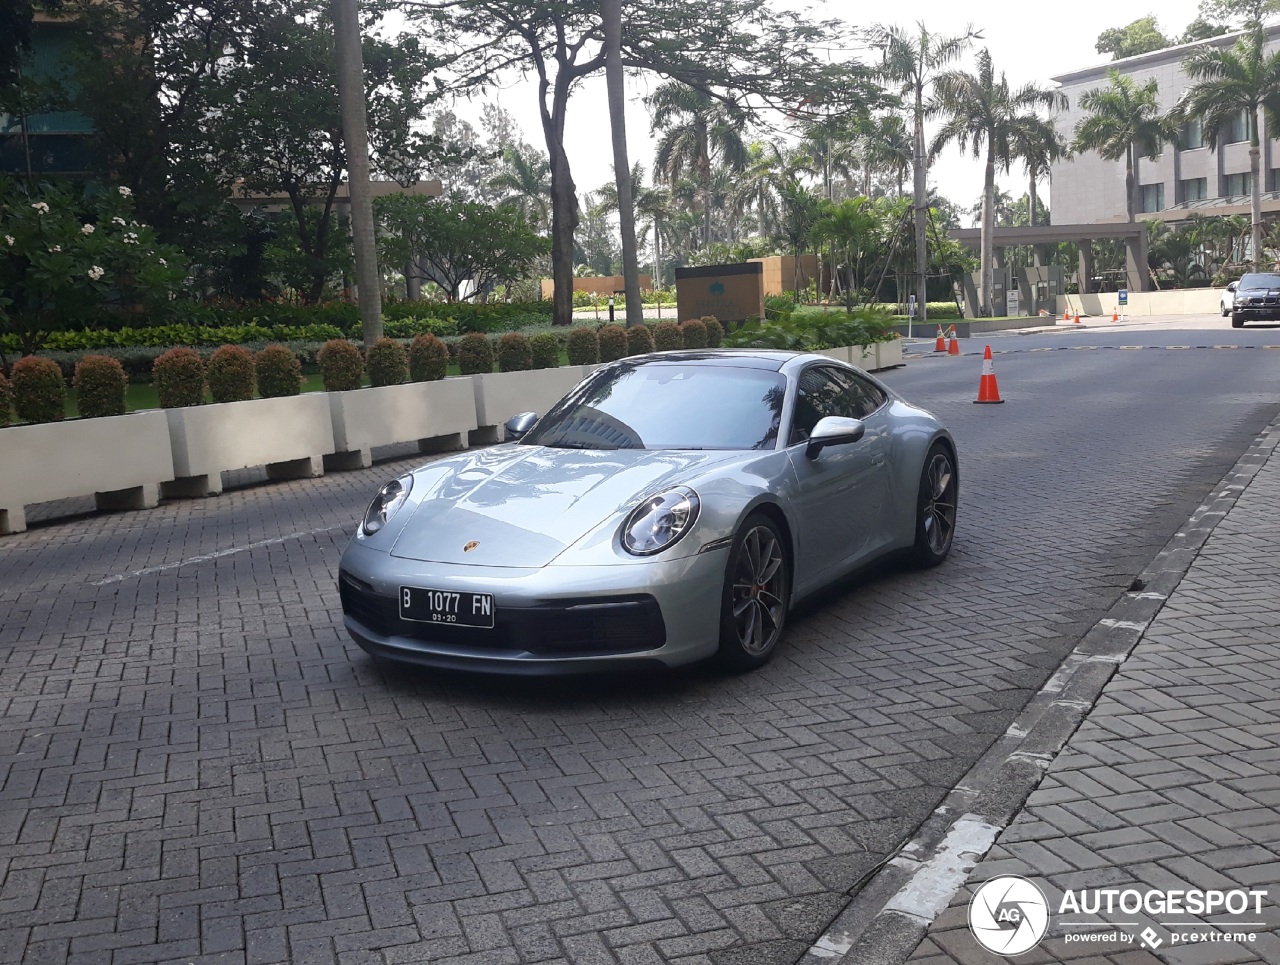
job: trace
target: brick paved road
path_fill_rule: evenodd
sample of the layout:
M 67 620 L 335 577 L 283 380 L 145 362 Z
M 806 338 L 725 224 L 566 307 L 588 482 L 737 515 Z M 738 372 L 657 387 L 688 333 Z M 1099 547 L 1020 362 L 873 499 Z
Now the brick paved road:
M 229 492 L 213 501 L 169 503 L 150 514 L 98 516 L 38 526 L 0 546 L 0 962 L 42 962 L 764 962 L 793 962 L 845 901 L 845 895 L 903 839 L 1008 723 L 1089 625 L 1104 612 L 1276 411 L 1276 352 L 1060 352 L 1003 356 L 997 366 L 1005 407 L 972 407 L 978 372 L 972 360 L 928 360 L 887 379 L 949 420 L 962 447 L 962 530 L 952 561 L 931 573 L 883 572 L 799 613 L 783 653 L 765 672 L 729 679 L 708 671 L 552 685 L 378 670 L 340 632 L 333 581 L 338 552 L 375 484 L 403 465 Z
M 1272 455 L 1219 525 L 1183 579 L 1014 822 L 999 839 L 909 960 L 917 965 L 975 965 L 1008 961 L 981 950 L 967 928 L 967 905 L 979 884 L 998 874 L 1018 874 L 1038 882 L 1055 912 L 1066 889 L 1268 889 L 1261 914 L 1230 915 L 1054 914 L 1046 941 L 1018 961 L 1037 963 L 1086 960 L 1097 965 L 1218 965 L 1280 962 L 1280 772 L 1280 597 L 1280 562 L 1275 551 L 1280 539 L 1280 456 Z M 1138 935 L 1150 927 L 1158 944 L 1078 941 L 1081 936 Z M 1210 937 L 1224 933 L 1255 936 L 1244 942 L 1175 943 L 1172 935 Z

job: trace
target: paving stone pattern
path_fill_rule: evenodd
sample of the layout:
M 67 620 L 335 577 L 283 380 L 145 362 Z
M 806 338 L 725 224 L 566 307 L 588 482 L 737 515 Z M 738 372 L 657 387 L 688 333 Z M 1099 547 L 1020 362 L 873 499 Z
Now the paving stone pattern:
M 992 877 L 1010 872 L 1034 879 L 1055 911 L 1066 889 L 1268 889 L 1262 915 L 1055 915 L 1045 942 L 1017 961 L 1200 965 L 1280 962 L 1280 655 L 1280 515 L 1280 456 L 1272 455 L 1221 522 L 1193 565 L 1016 819 L 1002 835 L 909 960 L 917 965 L 1006 962 L 979 947 L 967 927 L 967 905 L 978 885 Z M 1067 934 L 1114 934 L 1120 921 L 1133 922 L 1122 930 L 1134 936 L 1151 927 L 1159 944 L 1068 942 Z M 1257 936 L 1242 943 L 1172 944 L 1172 932 L 1211 935 L 1227 932 Z
M 0 962 L 398 963 L 441 962 L 791 963 L 985 749 L 1275 414 L 1274 352 L 1030 353 L 999 363 L 1005 407 L 971 406 L 979 374 L 973 360 L 913 365 L 887 379 L 950 422 L 963 448 L 960 540 L 949 563 L 925 574 L 888 567 L 797 612 L 783 653 L 761 673 L 729 678 L 704 669 L 634 677 L 538 683 L 378 669 L 342 633 L 334 583 L 338 554 L 377 483 L 412 463 L 229 491 L 211 500 L 169 502 L 148 513 L 91 516 L 37 525 L 0 543 Z

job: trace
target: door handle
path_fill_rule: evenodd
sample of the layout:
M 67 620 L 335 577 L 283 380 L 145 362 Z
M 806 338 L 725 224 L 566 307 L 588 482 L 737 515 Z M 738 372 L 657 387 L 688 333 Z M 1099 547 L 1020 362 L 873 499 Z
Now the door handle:
M 872 461 L 873 465 L 879 466 L 884 464 L 885 458 L 882 453 L 877 453 L 873 455 Z

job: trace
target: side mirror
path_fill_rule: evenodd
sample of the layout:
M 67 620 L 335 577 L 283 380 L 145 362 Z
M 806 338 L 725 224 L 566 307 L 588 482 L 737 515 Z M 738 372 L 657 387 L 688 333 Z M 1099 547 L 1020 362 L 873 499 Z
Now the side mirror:
M 517 414 L 504 423 L 504 442 L 515 442 L 521 440 L 533 427 L 537 421 L 538 417 L 537 413 L 529 411 Z
M 865 425 L 860 419 L 832 416 L 828 416 L 819 420 L 811 434 L 806 447 L 806 456 L 814 460 L 825 447 L 852 443 L 861 439 L 865 433 Z
M 1231 282 L 1226 286 L 1226 290 L 1233 293 L 1237 290 L 1238 286 L 1238 282 Z

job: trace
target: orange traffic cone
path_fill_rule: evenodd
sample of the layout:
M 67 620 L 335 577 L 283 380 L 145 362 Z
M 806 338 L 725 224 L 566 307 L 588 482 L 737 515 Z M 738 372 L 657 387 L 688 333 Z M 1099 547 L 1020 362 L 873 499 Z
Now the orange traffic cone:
M 1118 311 L 1113 311 L 1113 315 L 1112 320 L 1114 322 L 1118 322 L 1119 318 Z
M 954 325 L 951 325 L 949 332 L 949 339 L 947 347 L 947 353 L 952 356 L 957 356 L 961 354 Z
M 1063 321 L 1070 321 L 1071 316 L 1069 308 L 1064 310 Z
M 978 395 L 975 404 L 1002 404 L 1004 400 L 1000 398 L 993 363 L 991 347 L 987 345 L 985 350 Z
M 1081 316 L 1077 312 L 1074 317 L 1074 324 L 1080 324 L 1081 320 Z
M 948 351 L 943 330 L 941 325 L 939 323 L 937 330 L 937 336 L 935 344 L 935 352 L 939 353 Z

